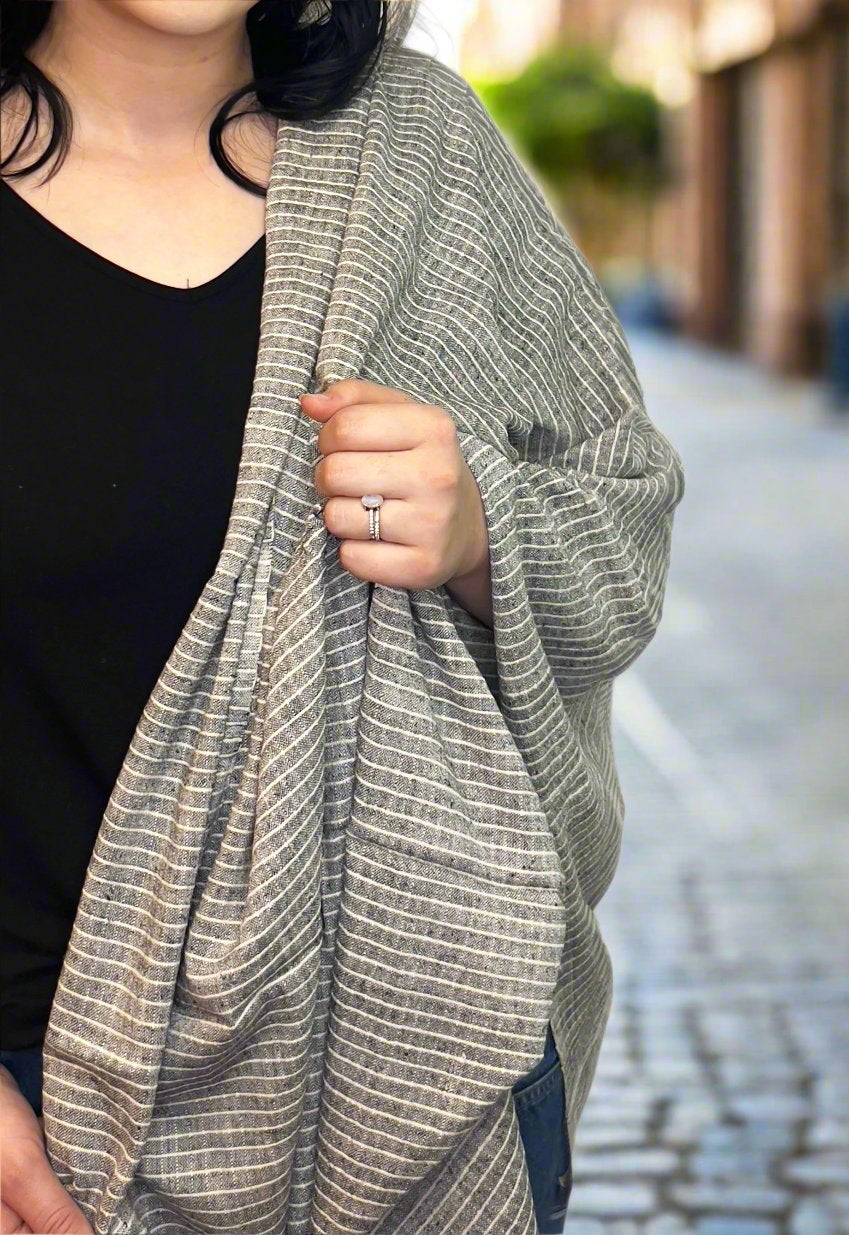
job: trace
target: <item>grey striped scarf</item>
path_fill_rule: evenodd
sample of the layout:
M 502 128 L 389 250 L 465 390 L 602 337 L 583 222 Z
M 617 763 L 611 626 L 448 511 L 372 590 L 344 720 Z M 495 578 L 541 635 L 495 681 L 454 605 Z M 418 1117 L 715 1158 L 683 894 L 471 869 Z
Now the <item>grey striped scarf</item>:
M 611 743 L 612 682 L 648 644 L 660 622 L 674 508 L 684 492 L 681 458 L 646 415 L 629 351 L 600 287 L 525 168 L 459 74 L 400 43 L 405 22 L 398 15 L 378 70 L 353 101 L 319 121 L 280 122 L 267 202 L 267 254 L 259 350 L 232 513 L 221 555 L 150 695 L 115 785 L 93 851 L 46 1033 L 43 1098 L 47 1151 L 57 1173 L 99 1232 L 247 1232 L 265 1235 L 534 1235 L 535 1220 L 511 1087 L 541 1056 L 549 1017 L 563 1066 L 572 1147 L 612 1001 L 610 959 L 593 912 L 616 867 L 624 809 Z M 300 410 L 297 394 L 354 375 L 449 409 L 485 506 L 491 546 L 494 630 L 467 613 L 443 587 L 417 591 L 369 585 L 341 568 L 312 480 L 317 425 Z

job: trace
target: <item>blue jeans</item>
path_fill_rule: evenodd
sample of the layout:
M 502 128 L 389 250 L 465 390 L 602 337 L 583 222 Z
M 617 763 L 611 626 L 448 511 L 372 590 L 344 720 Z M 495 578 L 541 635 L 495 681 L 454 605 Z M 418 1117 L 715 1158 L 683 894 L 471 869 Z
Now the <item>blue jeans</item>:
M 555 1235 L 562 1231 L 571 1190 L 571 1152 L 564 1128 L 565 1110 L 565 1086 L 559 1058 L 549 1023 L 543 1058 L 513 1086 L 512 1092 L 525 1154 L 539 1235 Z M 17 1050 L 0 1050 L 0 1061 L 13 1075 L 22 1093 L 37 1115 L 41 1115 L 42 1047 L 38 1046 Z
M 565 1129 L 565 1082 L 551 1027 L 549 1022 L 542 1059 L 512 1087 L 512 1092 L 525 1154 L 539 1235 L 558 1235 L 563 1231 L 572 1185 L 571 1147 Z

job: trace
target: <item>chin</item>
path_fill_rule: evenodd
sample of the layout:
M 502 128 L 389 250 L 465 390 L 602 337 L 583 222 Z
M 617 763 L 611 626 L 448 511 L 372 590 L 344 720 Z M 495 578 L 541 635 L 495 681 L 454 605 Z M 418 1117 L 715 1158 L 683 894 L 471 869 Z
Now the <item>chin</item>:
M 243 19 L 257 0 L 108 0 L 111 8 L 123 11 L 128 16 L 150 28 L 167 33 L 191 35 L 209 33 L 232 24 L 237 19 Z

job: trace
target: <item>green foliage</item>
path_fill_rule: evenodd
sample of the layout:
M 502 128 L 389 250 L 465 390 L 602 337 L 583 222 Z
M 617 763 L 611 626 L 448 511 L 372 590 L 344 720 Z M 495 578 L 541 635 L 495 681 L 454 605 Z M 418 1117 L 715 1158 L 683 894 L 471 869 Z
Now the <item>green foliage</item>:
M 622 82 L 610 69 L 605 54 L 594 47 L 556 43 L 532 60 L 518 76 L 506 81 L 477 81 L 472 83 L 494 120 L 512 139 L 516 147 L 552 186 L 566 191 L 577 181 L 587 181 L 618 190 L 651 191 L 664 181 L 662 107 L 649 90 Z

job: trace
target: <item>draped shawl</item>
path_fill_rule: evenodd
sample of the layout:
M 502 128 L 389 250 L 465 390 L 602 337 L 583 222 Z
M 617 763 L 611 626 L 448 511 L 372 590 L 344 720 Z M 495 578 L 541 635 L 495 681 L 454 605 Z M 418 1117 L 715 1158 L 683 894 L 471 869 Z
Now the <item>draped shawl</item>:
M 611 1004 L 611 963 L 594 911 L 617 865 L 624 807 L 611 744 L 612 683 L 651 640 L 661 616 L 673 513 L 684 487 L 680 456 L 648 418 L 627 345 L 601 288 L 529 173 L 459 74 L 400 42 L 411 8 L 395 9 L 393 33 L 374 73 L 352 100 L 321 119 L 279 122 L 269 188 L 260 341 L 235 494 L 221 555 L 145 705 L 97 834 L 45 1036 L 43 1090 L 46 1148 L 55 1171 L 99 1232 L 247 1232 L 265 1235 L 532 1235 L 537 1230 L 511 1086 L 540 1059 L 550 1018 L 567 1089 L 566 1133 L 573 1148 Z M 483 499 L 490 543 L 494 628 L 483 625 L 441 586 L 417 591 L 370 584 L 342 569 L 312 478 L 318 425 L 300 410 L 297 394 L 345 377 L 364 377 L 447 409 Z

